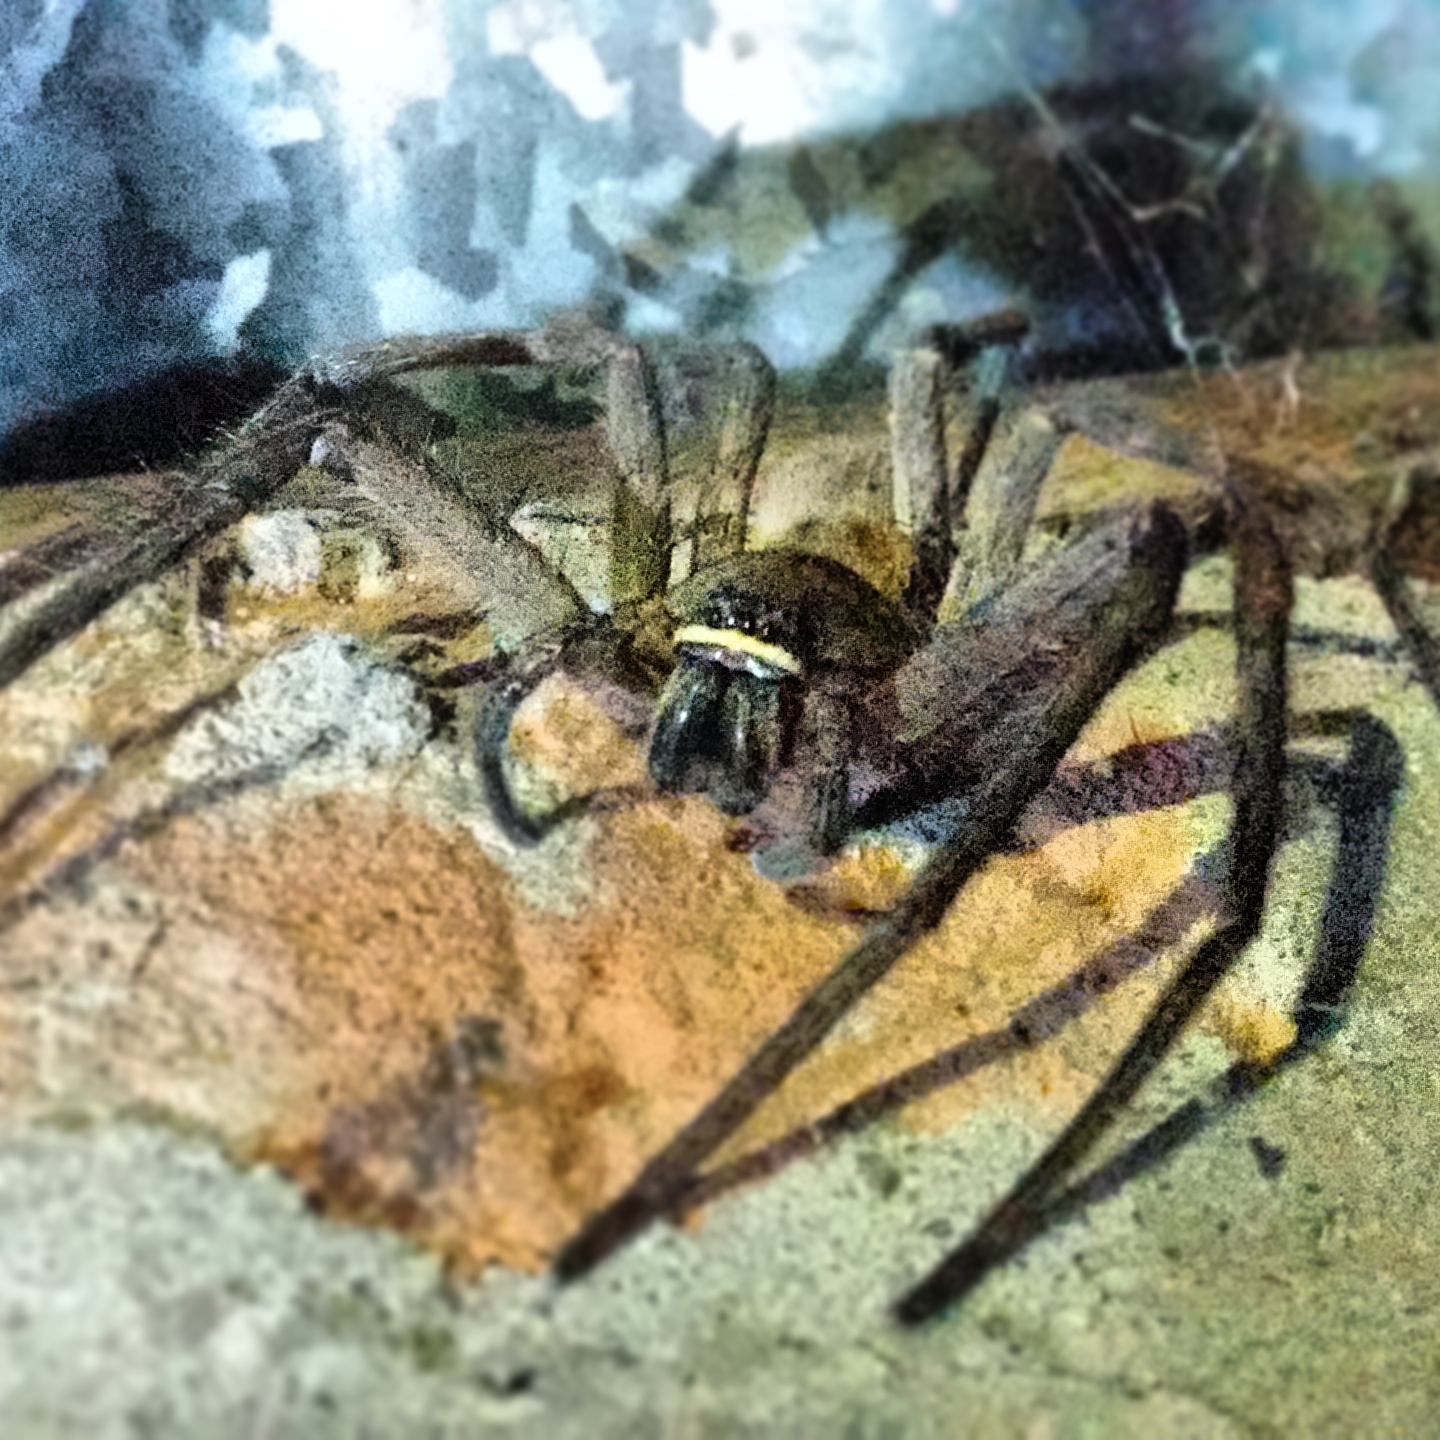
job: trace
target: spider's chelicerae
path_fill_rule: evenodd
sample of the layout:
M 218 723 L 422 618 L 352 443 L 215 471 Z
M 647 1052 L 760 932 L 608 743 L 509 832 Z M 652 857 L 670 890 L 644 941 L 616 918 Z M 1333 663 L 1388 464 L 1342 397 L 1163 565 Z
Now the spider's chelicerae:
M 1172 633 L 1176 596 L 1192 553 L 1224 544 L 1232 551 L 1238 702 L 1231 731 L 1232 832 L 1224 855 L 1222 920 L 1186 959 L 1119 1061 L 1053 1145 L 968 1239 L 897 1306 L 906 1323 L 932 1316 L 1125 1169 L 1153 1162 L 1205 1119 L 1191 1106 L 1102 1170 L 1076 1180 L 1077 1169 L 1259 930 L 1283 818 L 1291 545 L 1281 542 L 1252 477 L 1220 455 L 1202 454 L 1198 483 L 1183 501 L 1135 500 L 1095 512 L 1062 535 L 1035 535 L 1039 491 L 1071 423 L 1062 403 L 1047 411 L 1016 403 L 1006 375 L 1024 324 L 1010 315 L 937 334 L 896 361 L 890 381 L 894 507 L 913 556 L 901 595 L 892 601 L 847 564 L 797 548 L 747 548 L 751 494 L 774 407 L 775 375 L 753 348 L 715 350 L 702 365 L 715 443 L 704 473 L 677 484 L 669 451 L 683 387 L 634 343 L 583 329 L 530 336 L 458 337 L 383 347 L 301 373 L 200 473 L 192 495 L 126 541 L 115 541 L 0 627 L 0 684 L 123 592 L 227 525 L 309 463 L 356 490 L 397 527 L 424 530 L 442 561 L 479 578 L 495 633 L 516 639 L 502 665 L 483 669 L 474 743 L 489 807 L 515 843 L 533 843 L 585 802 L 544 811 L 519 797 L 510 739 L 515 713 L 545 677 L 562 669 L 650 704 L 648 773 L 659 790 L 700 792 L 751 827 L 760 866 L 789 875 L 823 863 L 858 831 L 903 824 L 927 839 L 927 857 L 907 890 L 700 1113 L 560 1253 L 558 1274 L 579 1277 L 650 1223 L 704 1199 L 703 1165 L 945 912 L 989 857 L 1009 843 L 1016 823 L 1121 676 Z M 497 480 L 478 506 L 403 454 L 425 446 L 424 417 L 393 379 L 409 371 L 554 363 L 602 371 L 613 482 L 598 489 L 603 552 L 553 566 L 521 534 L 548 519 Z M 1226 1095 L 1249 1091 L 1327 1035 L 1358 967 L 1364 925 L 1331 941 L 1310 969 L 1295 1011 L 1295 1041 L 1278 1059 L 1233 1067 Z M 1413 497 L 1403 486 L 1361 554 L 1433 694 L 1440 665 L 1389 551 Z M 1328 723 L 1381 768 L 1394 764 L 1380 737 L 1333 716 Z

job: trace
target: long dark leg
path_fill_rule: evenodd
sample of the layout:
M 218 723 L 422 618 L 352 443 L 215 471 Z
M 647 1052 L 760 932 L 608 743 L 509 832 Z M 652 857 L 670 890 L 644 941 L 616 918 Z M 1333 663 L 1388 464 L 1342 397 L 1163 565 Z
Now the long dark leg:
M 763 1044 L 742 1069 L 639 1175 L 620 1198 L 592 1217 L 558 1255 L 555 1272 L 564 1281 L 581 1277 L 681 1201 L 694 1173 L 804 1061 L 857 1002 L 877 984 L 921 936 L 938 924 L 956 895 L 1002 841 L 1026 800 L 1023 775 L 1014 771 L 998 783 L 981 813 L 989 817 L 970 827 L 959 842 L 937 853 L 922 871 L 898 912 L 878 923 Z
M 1405 526 L 1419 518 L 1419 486 L 1437 484 L 1433 471 L 1411 469 L 1402 477 L 1390 506 L 1388 515 L 1375 538 L 1370 559 L 1371 577 L 1410 655 L 1422 682 L 1436 704 L 1440 707 L 1440 643 L 1425 622 L 1416 603 L 1408 580 L 1394 553 L 1396 541 L 1401 538 Z
M 973 1235 L 896 1305 L 896 1317 L 904 1324 L 921 1323 L 969 1293 L 995 1268 L 1010 1259 L 1045 1227 L 1048 1204 L 1175 1043 L 1191 1018 L 1259 931 L 1281 821 L 1286 709 L 1285 651 L 1291 600 L 1289 566 L 1268 519 L 1244 498 L 1232 492 L 1229 519 L 1236 566 L 1235 591 L 1240 746 L 1235 769 L 1231 856 L 1225 883 L 1226 923 L 1201 946 L 1168 988 L 1114 1069 L 1055 1143 L 990 1214 Z
M 1094 710 L 1151 637 L 1145 632 L 1166 622 L 1183 566 L 1184 544 L 1174 517 L 1159 508 L 1126 521 L 1126 541 L 1116 540 L 1106 581 L 1113 611 L 1117 596 L 1127 596 L 1129 625 L 1090 626 L 1088 649 L 1080 657 L 1066 657 L 1059 646 L 1042 647 L 1024 673 L 1030 694 L 1012 719 L 1001 762 L 987 766 L 968 797 L 968 817 L 956 834 L 930 857 L 900 906 L 880 922 L 801 1003 L 788 1020 L 764 1042 L 744 1067 L 642 1172 L 622 1197 L 593 1217 L 561 1252 L 556 1267 L 561 1278 L 579 1277 L 681 1200 L 694 1172 L 812 1052 L 859 999 L 878 983 L 920 937 L 938 924 L 961 889 L 1009 835 L 1024 806 L 1041 789 Z M 1045 594 L 1035 602 L 1053 614 L 1061 599 Z M 1104 610 L 1103 598 L 1080 587 L 1088 604 Z M 1072 607 L 1080 603 L 1069 594 L 1063 598 Z
M 202 544 L 266 501 L 311 458 L 313 445 L 336 421 L 354 415 L 368 393 L 391 376 L 440 365 L 527 365 L 537 358 L 520 338 L 501 335 L 463 335 L 377 346 L 339 354 L 295 375 L 225 444 L 199 460 L 192 471 L 157 484 L 144 477 L 132 481 L 126 503 L 94 529 L 71 537 L 73 552 L 56 574 L 54 541 L 40 542 L 39 553 L 22 552 L 0 568 L 0 621 L 0 688 L 10 683 L 43 655 L 79 630 L 136 586 L 159 577 Z M 33 593 L 40 579 L 53 579 L 39 598 Z
M 1042 1045 L 1129 977 L 1152 964 L 1161 950 L 1178 942 L 1195 922 L 1213 911 L 1215 902 L 1212 884 L 1193 872 L 1152 911 L 1138 932 L 1126 936 L 1018 1010 L 1004 1027 L 974 1036 L 880 1082 L 829 1111 L 740 1158 L 695 1177 L 684 1195 L 686 1209 L 705 1205 L 734 1188 L 773 1175 L 795 1161 L 865 1129 L 901 1109 L 996 1064 Z
M 1238 1060 L 1210 1088 L 1210 1098 L 1191 1098 L 1108 1162 L 1087 1174 L 1047 1204 L 1044 1228 L 1076 1218 L 1091 1205 L 1112 1197 L 1140 1175 L 1156 1168 L 1247 1101 L 1290 1066 L 1303 1060 L 1336 1029 L 1361 965 L 1371 932 L 1381 891 L 1395 803 L 1404 779 L 1404 756 L 1394 733 L 1371 715 L 1354 713 L 1320 717 L 1322 734 L 1350 733 L 1348 761 L 1328 778 L 1326 798 L 1337 807 L 1339 826 L 1334 866 L 1322 911 L 1320 942 L 1294 1009 L 1296 1041 L 1276 1059 L 1264 1064 Z
M 913 557 L 906 592 L 906 604 L 918 617 L 933 617 L 954 557 L 946 432 L 946 396 L 951 372 L 944 356 L 932 346 L 903 351 L 892 363 L 888 391 L 890 417 L 893 506 L 897 523 L 912 534 Z M 988 426 L 980 444 L 988 443 Z
M 156 483 L 145 476 L 131 483 L 132 493 L 107 523 L 69 535 L 73 552 L 59 562 L 53 540 L 40 542 L 0 567 L 0 589 L 11 602 L 0 609 L 0 687 L 7 685 L 43 655 L 79 630 L 136 586 L 159 577 L 205 541 L 237 521 L 292 476 L 306 460 L 328 417 L 320 409 L 325 400 L 307 375 L 288 382 L 225 449 L 201 463 L 194 473 Z M 41 580 L 54 580 L 41 591 Z

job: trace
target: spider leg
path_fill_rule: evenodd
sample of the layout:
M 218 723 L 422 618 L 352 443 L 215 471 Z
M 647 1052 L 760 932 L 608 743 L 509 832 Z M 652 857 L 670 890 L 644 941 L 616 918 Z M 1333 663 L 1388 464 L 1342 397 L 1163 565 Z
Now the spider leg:
M 837 853 L 854 824 L 849 797 L 853 720 L 847 695 L 838 686 L 821 684 L 814 685 L 806 699 L 799 740 L 807 810 L 803 823 L 806 841 L 821 857 Z
M 941 623 L 974 611 L 1005 591 L 1019 575 L 1023 550 L 1034 516 L 1042 485 L 1067 433 L 1042 411 L 1032 408 L 1020 414 L 1000 418 L 997 435 L 977 468 L 965 508 L 965 525 L 938 614 Z
M 9 684 L 48 651 L 78 631 L 134 587 L 158 577 L 205 540 L 240 520 L 253 506 L 284 483 L 304 463 L 326 417 L 317 409 L 317 389 L 307 375 L 288 381 L 225 448 L 203 462 L 191 475 L 167 476 L 161 484 L 146 475 L 134 480 L 130 502 L 110 524 L 75 535 L 71 553 L 63 558 L 45 553 L 46 541 L 40 541 L 33 559 L 24 550 L 0 569 L 0 594 L 6 603 L 0 614 L 0 687 Z
M 1351 751 L 1327 788 L 1339 822 L 1335 861 L 1322 909 L 1320 942 L 1295 1004 L 1296 1039 L 1288 1049 L 1266 1064 L 1240 1059 L 1211 1085 L 1209 1100 L 1196 1097 L 1185 1102 L 1122 1151 L 1054 1198 L 1046 1207 L 1044 1227 L 1073 1219 L 1093 1204 L 1114 1196 L 1134 1178 L 1155 1168 L 1254 1095 L 1333 1034 L 1364 957 L 1381 893 L 1395 802 L 1405 777 L 1404 753 L 1390 728 L 1366 713 L 1343 712 L 1319 717 L 1318 734 L 1349 734 Z
M 643 601 L 663 591 L 668 580 L 671 542 L 669 472 L 661 398 L 654 369 L 638 344 L 617 341 L 612 348 L 607 369 L 606 434 L 622 475 L 615 493 L 611 533 L 611 599 L 616 606 Z
M 971 486 L 991 441 L 1002 406 L 1014 348 L 1027 332 L 1027 321 L 1014 311 L 982 316 L 961 326 L 935 327 L 920 346 L 901 352 L 893 362 L 889 380 L 893 509 L 898 526 L 912 534 L 913 560 L 906 590 L 906 605 L 929 626 L 954 564 Z M 957 422 L 963 438 L 955 471 L 950 473 L 947 437 L 947 401 L 958 376 L 963 376 Z
M 661 397 L 655 370 L 639 345 L 610 336 L 581 336 L 578 359 L 602 362 L 606 368 L 605 434 L 619 470 L 611 517 L 610 600 L 615 607 L 636 606 L 662 592 L 669 574 L 671 546 L 669 472 Z M 557 622 L 549 643 L 528 639 L 529 658 L 489 689 L 479 709 L 474 732 L 477 767 L 488 806 L 508 839 L 516 845 L 533 846 L 585 802 L 582 797 L 538 819 L 517 802 L 506 773 L 512 723 L 521 705 L 546 677 L 564 667 L 568 651 L 595 629 L 583 623 L 583 607 L 577 602 L 568 614 L 551 607 Z M 537 341 L 542 358 L 553 360 L 577 359 L 576 343 L 542 337 Z
M 184 474 L 134 478 L 125 504 L 101 526 L 78 537 L 73 553 L 57 567 L 54 554 L 21 552 L 0 570 L 0 686 L 7 685 L 44 654 L 75 633 L 136 586 L 158 578 L 206 540 L 228 528 L 264 502 L 310 460 L 317 441 L 340 420 L 352 419 L 374 388 L 407 371 L 448 364 L 489 365 L 531 364 L 535 357 L 521 338 L 504 335 L 465 335 L 399 342 L 340 353 L 294 375 L 236 433 Z
M 1167 989 L 1110 1074 L 1054 1143 L 964 1243 L 896 1305 L 896 1317 L 904 1324 L 921 1323 L 967 1295 L 989 1272 L 1016 1254 L 1045 1227 L 1048 1208 L 1062 1185 L 1173 1046 L 1193 1015 L 1259 931 L 1281 822 L 1286 700 L 1285 654 L 1291 598 L 1289 565 L 1267 517 L 1233 489 L 1229 494 L 1229 527 L 1236 558 L 1235 593 L 1240 746 L 1235 769 L 1231 854 L 1224 887 L 1225 923 L 1199 947 Z
M 738 345 L 726 356 L 729 381 L 715 464 L 710 481 L 697 500 L 693 569 L 741 552 L 744 548 L 753 486 L 775 411 L 776 374 L 769 360 L 754 345 Z
M 1184 537 L 1174 516 L 1159 506 L 1122 517 L 1105 562 L 1090 579 L 1095 589 L 1078 582 L 1036 599 L 1050 613 L 1063 603 L 1074 624 L 1088 615 L 1091 643 L 1080 664 L 1067 660 L 1064 646 L 1042 647 L 1019 671 L 1026 692 L 1017 699 L 1004 748 L 1008 757 L 984 767 L 968 797 L 967 820 L 926 860 L 904 900 L 877 923 L 762 1044 L 736 1076 L 671 1141 L 617 1200 L 591 1217 L 557 1257 L 556 1270 L 561 1280 L 580 1277 L 652 1222 L 678 1207 L 698 1168 L 812 1052 L 848 1012 L 923 935 L 937 926 L 962 888 L 1006 840 L 1025 805 L 1046 782 L 1090 715 L 1146 641 L 1129 626 L 1104 626 L 1100 611 L 1121 608 L 1132 618 L 1143 617 L 1142 632 L 1168 618 L 1183 567 Z
M 906 594 L 907 604 L 916 614 L 933 615 L 954 557 L 944 403 L 951 373 L 946 358 L 936 347 L 926 347 L 904 351 L 891 363 L 888 391 L 895 518 L 901 529 L 912 532 L 913 558 Z
M 1372 544 L 1369 565 L 1371 578 L 1408 651 L 1422 681 L 1436 705 L 1440 707 L 1440 644 L 1421 614 L 1405 574 L 1394 553 L 1395 543 L 1419 506 L 1419 486 L 1436 483 L 1433 470 L 1423 467 L 1412 467 L 1401 476 L 1387 513 Z

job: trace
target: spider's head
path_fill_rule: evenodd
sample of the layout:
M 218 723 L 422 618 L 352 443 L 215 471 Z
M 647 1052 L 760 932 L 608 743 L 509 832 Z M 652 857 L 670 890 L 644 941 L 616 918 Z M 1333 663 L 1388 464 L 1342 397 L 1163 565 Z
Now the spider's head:
M 661 790 L 706 792 L 723 812 L 737 816 L 754 810 L 764 799 L 778 770 L 795 754 L 798 724 L 816 684 L 851 671 L 863 674 L 893 670 L 914 643 L 897 609 L 856 573 L 834 561 L 793 551 L 773 550 L 735 556 L 699 572 L 670 595 L 675 667 L 662 694 L 649 752 L 650 773 Z

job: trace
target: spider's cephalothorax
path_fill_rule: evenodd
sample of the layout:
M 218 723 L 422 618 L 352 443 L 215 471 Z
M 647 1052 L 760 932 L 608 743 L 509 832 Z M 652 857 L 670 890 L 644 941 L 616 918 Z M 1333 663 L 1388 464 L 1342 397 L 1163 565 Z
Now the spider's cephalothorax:
M 846 822 L 847 689 L 892 672 L 915 643 L 905 616 L 867 581 L 838 562 L 788 549 L 738 555 L 707 568 L 673 591 L 668 605 L 677 622 L 673 637 L 675 665 L 660 700 L 649 752 L 650 775 L 662 790 L 707 792 L 721 810 L 734 816 L 749 813 L 763 801 L 779 768 L 799 758 L 808 773 L 808 839 L 827 851 L 842 840 Z
M 562 1278 L 581 1276 L 654 1220 L 686 1210 L 731 1174 L 765 1174 L 790 1138 L 716 1168 L 713 1157 L 942 916 L 992 855 L 1014 842 L 1023 814 L 1130 665 L 1166 639 L 1191 548 L 1226 536 L 1233 551 L 1234 706 L 1231 837 L 1220 854 L 1219 923 L 1183 958 L 1136 1036 L 1066 1130 L 979 1227 L 897 1309 L 907 1323 L 932 1316 L 1105 1185 L 1112 1166 L 1080 1179 L 1081 1165 L 1258 932 L 1281 826 L 1287 714 L 1288 557 L 1242 463 L 1219 453 L 1174 505 L 1139 498 L 1067 519 L 1062 533 L 1033 537 L 1037 498 L 1060 443 L 1061 427 L 1046 415 L 1011 410 L 996 367 L 960 362 L 1015 327 L 980 327 L 976 344 L 930 344 L 899 358 L 890 385 L 894 532 L 907 532 L 914 563 L 897 602 L 840 562 L 790 548 L 751 549 L 750 496 L 773 408 L 774 372 L 750 347 L 706 354 L 708 463 L 667 444 L 688 421 L 641 348 L 611 336 L 461 336 L 387 347 L 300 373 L 174 497 L 110 534 L 61 529 L 14 556 L 0 578 L 1 686 L 132 588 L 285 487 L 300 467 L 329 472 L 330 485 L 464 581 L 501 654 L 453 668 L 487 684 L 474 735 L 489 814 L 518 845 L 533 843 L 595 797 L 578 797 L 539 815 L 510 789 L 512 720 L 528 695 L 558 668 L 589 677 L 637 736 L 651 713 L 649 772 L 659 790 L 702 792 L 731 815 L 760 810 L 753 831 L 798 841 L 801 861 L 832 853 L 857 829 L 903 823 L 929 845 L 911 884 L 616 1200 L 593 1216 L 556 1259 Z M 496 501 L 478 516 L 434 454 L 416 458 L 383 438 L 407 428 L 413 396 L 390 383 L 410 370 L 555 364 L 607 376 L 602 431 L 615 463 L 549 520 L 603 528 L 609 570 L 592 595 Z M 1241 1068 L 1226 1097 L 1246 1093 L 1327 1036 L 1360 964 L 1399 765 L 1374 725 L 1353 732 L 1357 779 L 1341 796 L 1341 838 L 1363 861 L 1339 881 L 1332 928 L 1295 1007 L 1297 1041 L 1277 1060 Z M 1415 531 L 1429 469 L 1416 469 L 1382 515 L 1368 546 L 1371 577 L 1431 695 L 1440 696 L 1438 647 L 1407 589 L 1396 541 Z M 951 1072 L 951 1051 L 806 1125 L 806 1144 L 843 1134 Z M 1132 1148 L 1148 1165 L 1196 1129 L 1190 1104 Z M 1359 798 L 1364 757 L 1391 778 L 1377 803 Z M 572 485 L 582 472 L 557 445 L 542 468 Z M 1121 809 L 1135 802 L 1127 770 L 1108 794 Z M 1007 1033 L 1018 1047 L 1033 1043 L 1029 1018 Z M 1131 445 L 1129 410 L 1119 408 L 1120 444 Z M 1338 713 L 1324 713 L 1314 733 L 1332 737 Z M 1136 741 L 1148 774 L 1160 751 Z M 958 416 L 966 429 L 947 443 L 946 422 Z M 384 426 L 366 417 L 384 399 Z

